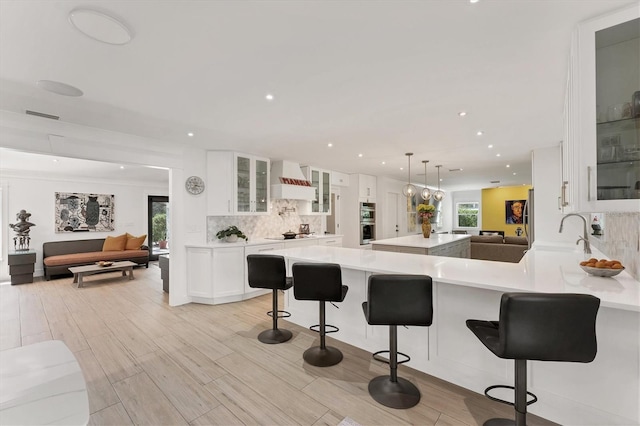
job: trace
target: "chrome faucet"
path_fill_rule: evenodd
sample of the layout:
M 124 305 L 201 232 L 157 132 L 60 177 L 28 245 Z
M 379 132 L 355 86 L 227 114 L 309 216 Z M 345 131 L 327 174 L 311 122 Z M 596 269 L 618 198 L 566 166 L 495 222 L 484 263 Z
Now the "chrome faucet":
M 575 213 L 571 213 L 564 216 L 561 221 L 559 229 L 559 233 L 561 233 L 563 229 L 563 224 L 566 218 L 572 216 L 576 216 L 582 219 L 583 223 L 583 236 L 576 241 L 576 246 L 582 240 L 584 244 L 584 253 L 591 254 L 590 243 L 588 239 L 587 220 L 581 215 Z

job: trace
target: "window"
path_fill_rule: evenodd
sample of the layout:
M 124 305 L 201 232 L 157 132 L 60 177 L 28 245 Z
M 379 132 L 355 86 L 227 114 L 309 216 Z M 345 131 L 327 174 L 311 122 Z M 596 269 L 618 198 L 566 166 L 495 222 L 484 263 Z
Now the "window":
M 457 222 L 457 227 L 462 228 L 478 228 L 479 202 L 461 202 L 456 204 Z

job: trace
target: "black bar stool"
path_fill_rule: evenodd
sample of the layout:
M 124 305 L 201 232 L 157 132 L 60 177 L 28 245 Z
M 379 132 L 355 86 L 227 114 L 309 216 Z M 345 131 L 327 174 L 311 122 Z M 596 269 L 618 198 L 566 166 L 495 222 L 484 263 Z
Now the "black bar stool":
M 292 332 L 285 329 L 278 329 L 277 323 L 277 319 L 289 317 L 291 314 L 285 311 L 278 310 L 278 290 L 287 290 L 293 286 L 292 278 L 286 276 L 286 269 L 284 257 L 275 255 L 251 254 L 247 255 L 248 269 L 248 282 L 250 287 L 257 288 L 272 289 L 272 310 L 267 313 L 272 319 L 273 324 L 272 329 L 261 332 L 258 336 L 258 340 L 267 344 L 275 344 L 285 342 L 292 338 Z
M 339 363 L 343 357 L 341 351 L 334 347 L 326 346 L 325 339 L 326 334 L 340 331 L 337 327 L 325 323 L 325 302 L 343 302 L 349 288 L 341 282 L 341 270 L 339 264 L 323 263 L 296 263 L 291 267 L 294 280 L 294 297 L 298 300 L 310 300 L 319 301 L 319 324 L 309 327 L 313 331 L 320 332 L 320 346 L 307 349 L 303 355 L 304 360 L 309 364 L 320 367 L 332 366 Z
M 373 358 L 389 364 L 391 375 L 379 376 L 369 381 L 368 390 L 374 400 L 381 404 L 392 408 L 405 409 L 415 406 L 420 401 L 421 395 L 417 387 L 406 379 L 397 376 L 397 365 L 410 361 L 410 356 L 397 351 L 397 325 L 430 326 L 432 323 L 433 312 L 432 297 L 432 278 L 424 275 L 371 275 L 368 284 L 367 301 L 362 304 L 363 311 L 369 325 L 389 325 L 389 350 L 380 351 L 373 354 Z M 389 353 L 389 361 L 378 356 L 383 353 Z M 406 358 L 398 363 L 397 355 L 401 355 Z
M 515 406 L 515 421 L 508 419 L 490 419 L 485 422 L 483 426 L 500 426 L 507 425 L 526 426 L 527 406 L 537 401 L 537 397 L 527 390 L 527 375 L 526 360 L 573 362 L 589 363 L 595 358 L 597 350 L 596 334 L 595 329 L 597 313 L 601 300 L 593 296 L 581 294 L 509 293 L 504 293 L 501 299 L 499 321 L 467 320 L 466 325 L 490 351 L 500 358 L 515 360 L 515 386 L 494 385 L 487 388 L 484 393 L 489 399 Z M 491 396 L 487 393 L 494 388 L 506 388 L 515 390 L 515 404 Z M 527 403 L 527 394 L 533 399 Z

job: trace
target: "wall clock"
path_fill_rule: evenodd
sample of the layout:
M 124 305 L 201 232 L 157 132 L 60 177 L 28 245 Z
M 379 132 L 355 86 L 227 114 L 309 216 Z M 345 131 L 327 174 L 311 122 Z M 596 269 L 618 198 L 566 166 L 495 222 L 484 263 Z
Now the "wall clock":
M 204 191 L 205 187 L 205 183 L 200 177 L 196 176 L 192 176 L 186 179 L 185 186 L 186 190 L 191 194 L 196 195 L 200 194 Z

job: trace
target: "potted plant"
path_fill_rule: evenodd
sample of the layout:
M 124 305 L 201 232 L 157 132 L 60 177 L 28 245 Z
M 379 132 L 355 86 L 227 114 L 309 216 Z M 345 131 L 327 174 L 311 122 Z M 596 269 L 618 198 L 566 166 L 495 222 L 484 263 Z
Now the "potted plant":
M 158 243 L 160 249 L 167 249 L 167 239 L 166 241 L 167 233 L 167 222 L 166 213 L 158 213 L 153 216 L 152 221 L 152 237 L 153 241 Z
M 429 238 L 431 233 L 431 226 L 430 219 L 434 216 L 435 212 L 435 206 L 430 204 L 419 204 L 417 208 L 418 213 L 423 220 L 422 225 L 422 232 L 424 238 Z
M 217 239 L 224 239 L 228 242 L 235 242 L 239 238 L 243 238 L 241 239 L 247 240 L 246 235 L 235 226 L 230 226 L 216 233 Z

